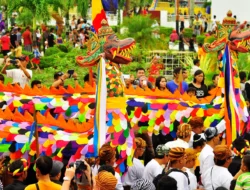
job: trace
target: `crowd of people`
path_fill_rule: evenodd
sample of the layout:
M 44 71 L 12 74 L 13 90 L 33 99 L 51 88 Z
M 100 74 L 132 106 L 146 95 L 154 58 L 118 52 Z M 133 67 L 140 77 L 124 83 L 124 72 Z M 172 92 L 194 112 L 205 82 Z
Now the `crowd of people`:
M 54 160 L 47 156 L 40 156 L 32 164 L 23 158 L 15 160 L 9 163 L 4 161 L 5 157 L 0 161 L 1 173 L 4 177 L 4 186 L 0 186 L 0 189 L 9 190 L 43 190 L 47 189 L 60 190 L 81 190 L 85 189 L 90 190 L 181 190 L 242 190 L 250 188 L 250 157 L 249 144 L 250 134 L 247 133 L 244 137 L 239 137 L 234 141 L 230 147 L 223 143 L 223 133 L 225 129 L 220 127 L 210 127 L 204 130 L 203 118 L 198 117 L 192 117 L 188 123 L 183 123 L 178 126 L 176 135 L 176 139 L 168 140 L 153 137 L 149 139 L 154 146 L 152 158 L 146 162 L 145 155 L 151 145 L 147 144 L 143 138 L 139 137 L 135 138 L 136 147 L 133 159 L 133 165 L 129 167 L 126 173 L 122 176 L 115 171 L 116 159 L 118 155 L 116 150 L 108 143 L 104 144 L 99 150 L 99 154 L 98 158 L 83 158 L 67 165 L 67 160 L 60 161 Z

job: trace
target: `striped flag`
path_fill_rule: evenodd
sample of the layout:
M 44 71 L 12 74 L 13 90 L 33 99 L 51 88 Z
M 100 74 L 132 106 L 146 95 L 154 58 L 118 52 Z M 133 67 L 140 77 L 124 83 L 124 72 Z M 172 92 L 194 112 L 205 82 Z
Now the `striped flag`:
M 234 63 L 234 60 L 232 59 L 229 47 L 227 44 L 223 57 L 223 65 L 222 72 L 221 74 L 224 79 L 224 91 L 225 99 L 224 104 L 225 102 L 225 112 L 226 128 L 227 144 L 229 145 L 236 139 L 238 135 L 240 135 L 242 131 L 241 128 L 241 119 L 239 111 L 239 106 L 240 108 L 239 102 L 242 101 L 239 86 L 239 80 L 236 76 L 238 71 L 236 67 L 233 67 Z
M 106 139 L 106 131 L 107 133 L 106 124 L 106 106 L 107 94 L 106 75 L 105 64 L 105 59 L 103 58 L 101 58 L 99 63 L 98 66 L 98 75 L 97 73 L 98 78 L 96 88 L 96 106 L 94 120 L 94 143 L 93 141 L 94 149 L 94 155 L 97 156 L 98 156 L 98 151 L 101 146 L 105 143 Z
M 92 0 L 92 23 L 94 28 L 97 33 L 98 31 L 98 29 L 101 28 L 101 22 L 103 19 L 107 20 L 105 12 L 103 7 L 102 2 L 101 0 Z

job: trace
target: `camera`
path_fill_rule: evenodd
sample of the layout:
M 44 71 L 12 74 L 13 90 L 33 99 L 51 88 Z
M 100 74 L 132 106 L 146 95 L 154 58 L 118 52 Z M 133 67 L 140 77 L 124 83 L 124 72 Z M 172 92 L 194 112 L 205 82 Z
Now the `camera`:
M 11 58 L 10 63 L 16 65 L 17 63 L 18 62 L 14 59 L 12 59 Z
M 74 163 L 70 163 L 69 166 L 70 167 L 74 167 L 75 164 L 76 170 L 76 174 L 80 174 L 84 171 L 87 170 L 87 167 L 83 161 L 79 160 Z

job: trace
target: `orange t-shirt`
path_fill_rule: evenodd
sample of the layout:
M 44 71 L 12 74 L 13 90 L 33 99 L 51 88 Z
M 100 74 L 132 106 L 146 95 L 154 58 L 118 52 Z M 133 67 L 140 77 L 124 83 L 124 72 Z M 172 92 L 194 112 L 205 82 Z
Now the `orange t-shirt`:
M 38 184 L 40 190 L 61 190 L 61 185 L 57 184 L 53 182 L 49 182 L 39 181 Z M 26 190 L 37 190 L 36 185 L 34 184 L 30 184 L 32 185 L 28 185 L 25 189 Z

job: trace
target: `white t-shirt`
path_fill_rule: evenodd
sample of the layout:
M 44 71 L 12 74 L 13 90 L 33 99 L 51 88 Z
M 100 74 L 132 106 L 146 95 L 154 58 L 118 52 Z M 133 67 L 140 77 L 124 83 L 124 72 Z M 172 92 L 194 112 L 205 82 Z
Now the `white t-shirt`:
M 185 149 L 189 148 L 189 144 L 185 141 L 181 140 L 183 139 L 177 138 L 176 140 L 167 142 L 165 145 L 170 148 L 174 148 L 178 147 L 185 148 Z
M 152 159 L 146 166 L 144 170 L 143 177 L 143 178 L 148 180 L 152 182 L 153 182 L 154 178 L 160 174 L 161 174 L 164 168 L 154 159 Z
M 209 169 L 201 176 L 202 182 L 203 185 L 205 190 L 212 190 L 222 186 L 222 187 L 226 187 L 224 188 L 229 189 L 231 184 L 232 179 L 233 181 L 233 177 L 231 174 L 228 170 L 227 168 L 215 165 Z M 212 174 L 211 172 L 212 169 Z M 212 179 L 211 177 L 212 175 Z
M 27 77 L 21 69 L 12 69 L 10 70 L 6 70 L 7 76 L 8 77 L 12 78 L 13 79 L 13 83 L 20 83 L 20 85 L 23 89 L 25 86 L 25 84 L 29 84 L 30 79 L 28 78 Z M 26 69 L 30 76 L 32 79 L 32 70 Z
M 117 180 L 117 184 L 115 188 L 115 190 L 124 190 L 121 180 L 121 178 L 119 174 L 120 173 L 115 172 L 115 177 Z M 97 176 L 98 172 L 98 169 L 101 167 L 98 165 L 93 166 L 95 167 L 91 167 L 92 171 L 92 173 L 94 177 Z
M 188 168 L 184 168 L 186 169 L 186 174 L 187 172 L 190 181 L 189 188 L 190 186 L 190 190 L 196 190 L 198 185 L 197 183 L 197 179 L 195 175 L 194 176 L 193 172 L 190 172 L 192 171 Z
M 203 174 L 210 168 L 214 166 L 214 157 L 213 148 L 209 145 L 206 144 L 204 148 L 202 150 L 199 157 L 200 165 L 200 173 Z
M 188 183 L 188 179 L 187 176 L 180 172 L 172 171 L 174 172 L 171 172 L 168 176 L 172 177 L 173 178 L 177 181 L 177 190 L 190 190 L 189 187 Z
M 136 158 L 133 158 L 133 164 L 132 166 L 128 168 L 128 172 L 126 173 L 124 177 L 123 184 L 125 186 L 130 186 L 137 180 L 142 178 L 143 176 L 144 171 L 145 167 L 144 166 L 140 160 Z

